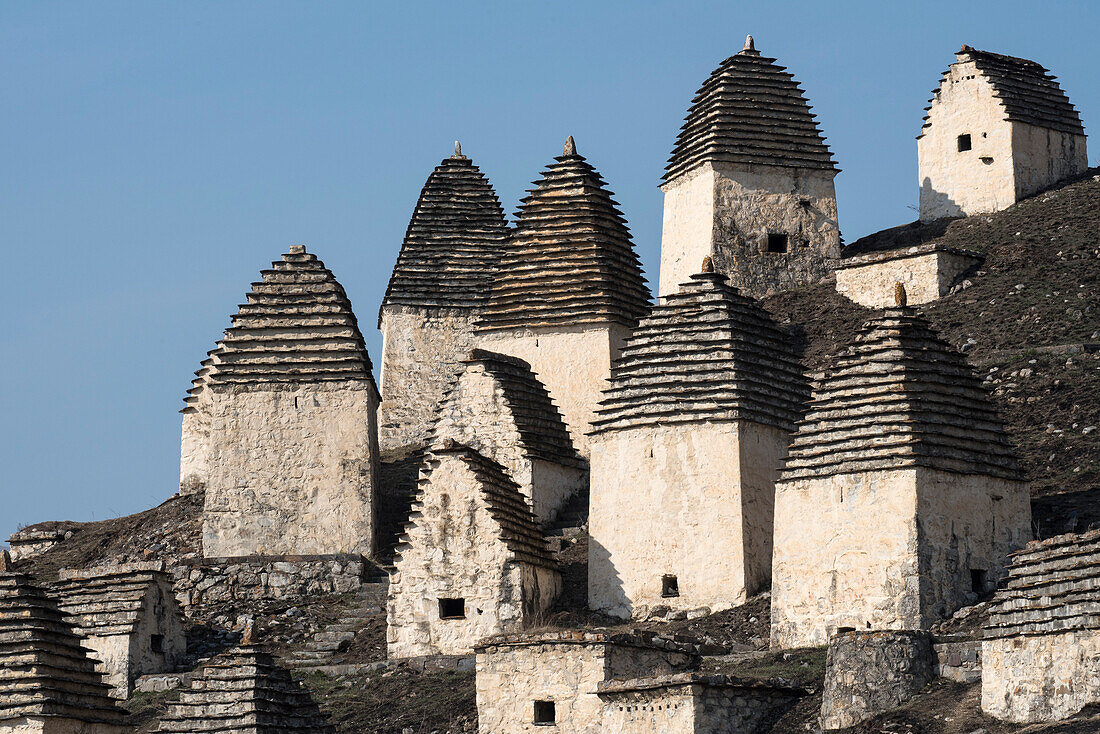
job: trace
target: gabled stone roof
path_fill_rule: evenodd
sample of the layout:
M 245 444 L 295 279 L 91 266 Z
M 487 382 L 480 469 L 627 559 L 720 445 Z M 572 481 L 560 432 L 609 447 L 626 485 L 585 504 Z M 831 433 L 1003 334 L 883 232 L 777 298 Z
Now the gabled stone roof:
M 666 167 L 663 180 L 667 183 L 704 162 L 721 162 L 829 170 L 838 170 L 803 91 L 786 68 L 776 64 L 776 59 L 759 55 L 750 35 L 742 51 L 726 59 L 711 74 L 694 97 Z
M 502 208 L 488 179 L 462 152 L 456 142 L 456 154 L 443 160 L 429 176 L 422 190 L 411 219 L 382 304 L 383 309 L 391 305 L 422 306 L 446 308 L 477 308 L 487 298 L 495 269 L 509 234 Z
M 485 330 L 524 327 L 616 322 L 632 326 L 648 310 L 650 294 L 624 218 L 600 174 L 577 152 L 570 136 L 562 156 L 557 157 L 521 204 L 515 233 L 502 259 L 479 327 Z
M 463 365 L 479 365 L 494 379 L 500 391 L 500 398 L 512 417 L 520 436 L 521 446 L 524 456 L 570 466 L 584 466 L 585 462 L 576 452 L 562 416 L 545 387 L 532 370 L 530 364 L 521 359 L 480 349 L 473 349 Z M 460 371 L 442 399 L 426 445 L 433 446 L 448 427 L 462 422 L 465 405 L 455 392 L 463 375 Z
M 794 436 L 779 481 L 838 474 L 916 467 L 1021 480 L 1016 459 L 986 392 L 963 356 L 938 336 L 926 320 L 909 308 L 891 308 L 864 324 L 853 344 L 832 360 L 825 373 L 817 377 L 809 410 Z
M 324 263 L 302 246 L 292 246 L 282 260 L 273 262 L 271 269 L 262 270 L 262 281 L 253 283 L 245 304 L 241 304 L 223 338 L 197 371 L 182 412 L 192 409 L 198 394 L 209 385 L 258 385 L 276 383 L 310 383 L 332 381 L 361 381 L 369 384 L 376 392 L 370 359 L 354 313 L 344 290 Z
M 467 446 L 448 440 L 431 451 L 426 460 L 420 481 L 418 494 L 410 514 L 410 524 L 416 523 L 424 507 L 423 497 L 430 485 L 431 475 L 441 462 L 442 457 L 451 456 L 463 461 L 475 476 L 479 483 L 490 514 L 500 529 L 500 536 L 517 561 L 557 569 L 557 563 L 531 510 L 519 487 L 508 475 L 504 467 Z M 397 557 L 410 540 L 406 532 L 397 548 Z
M 991 605 L 984 633 L 987 639 L 1029 635 L 1056 634 L 1078 630 L 1100 630 L 1100 531 L 1091 531 L 1080 535 L 1065 535 L 1030 543 L 1012 556 L 1007 577 L 1002 583 Z
M 86 571 L 61 571 L 61 579 L 50 588 L 58 599 L 61 610 L 69 615 L 76 629 L 85 636 L 129 635 L 136 631 L 137 625 L 148 615 L 154 614 L 153 610 L 144 609 L 146 596 L 150 587 L 161 583 L 171 591 L 173 580 L 163 569 L 163 564 L 146 564 L 103 568 Z
M 125 714 L 109 696 L 110 687 L 96 670 L 96 661 L 76 633 L 69 619 L 58 608 L 57 604 L 23 574 L 0 571 L 0 722 L 24 717 L 66 718 L 83 722 L 120 725 Z
M 179 700 L 169 704 L 167 713 L 161 718 L 158 731 L 197 734 L 209 732 L 246 732 L 250 734 L 332 734 L 335 729 L 322 714 L 308 692 L 283 668 L 277 665 L 272 655 L 259 645 L 246 644 L 212 660 L 194 677 L 189 688 L 181 690 Z
M 1085 135 L 1080 115 L 1056 80 L 1047 69 L 1034 61 L 975 49 L 964 44 L 956 55 L 958 64 L 973 60 L 979 72 L 992 84 L 994 96 L 1000 100 L 1007 120 L 1079 135 Z M 936 87 L 925 111 L 931 110 L 931 104 L 940 93 L 941 87 Z M 929 117 L 926 113 L 922 131 L 930 126 Z
M 677 293 L 666 295 L 640 323 L 611 367 L 611 377 L 598 407 L 592 433 L 652 425 L 748 420 L 792 431 L 809 397 L 809 386 L 790 338 L 754 300 L 739 293 L 721 273 L 708 272 L 695 275 Z

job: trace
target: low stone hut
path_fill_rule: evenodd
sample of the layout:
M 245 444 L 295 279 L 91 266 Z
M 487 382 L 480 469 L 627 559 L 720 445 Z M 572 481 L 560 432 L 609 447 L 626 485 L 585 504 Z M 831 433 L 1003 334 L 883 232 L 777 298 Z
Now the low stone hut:
M 135 679 L 142 675 L 172 671 L 187 650 L 182 621 L 182 615 L 174 594 L 172 577 L 164 571 L 163 563 L 114 565 L 86 570 L 62 570 L 60 580 L 52 588 L 62 611 L 69 615 L 76 629 L 102 663 L 106 679 L 117 698 L 128 699 Z
M 1100 702 L 1100 530 L 1082 534 L 1060 536 L 1028 544 L 1025 549 L 1013 555 L 1004 584 L 995 597 L 984 632 L 982 647 L 982 708 L 985 713 L 1002 720 L 1018 723 L 1049 722 L 1070 718 L 1086 706 Z
M 316 734 L 334 734 L 335 729 L 320 711 L 310 695 L 285 669 L 278 666 L 273 657 L 264 647 L 247 641 L 243 645 L 208 662 L 193 679 L 189 687 L 181 690 L 179 700 L 169 704 L 167 713 L 160 719 L 158 731 L 182 734 L 206 734 L 210 732 L 232 732 L 236 734 L 282 734 L 288 732 Z
M 739 293 L 722 273 L 706 272 L 694 276 L 675 293 L 664 296 L 626 342 L 593 421 L 589 569 L 589 601 L 592 608 L 618 617 L 645 616 L 654 608 L 719 610 L 737 605 L 770 582 L 774 483 L 792 431 L 810 391 L 790 338 L 755 301 Z
M 913 309 L 895 306 L 865 324 L 850 347 L 837 356 L 817 380 L 807 417 L 799 424 L 776 487 L 771 626 L 773 647 L 791 647 L 824 644 L 836 631 L 874 629 L 924 629 L 995 587 L 1010 552 L 1023 546 L 1030 536 L 1030 497 L 1002 425 L 979 379 L 959 352 L 943 341 Z
M 1084 129 L 1080 116 L 1050 71 L 1033 61 L 963 46 L 935 89 L 918 139 L 918 162 L 920 186 L 919 213 L 922 221 L 997 211 L 1073 175 L 1083 173 L 1088 167 Z
M 605 734 L 756 734 L 765 720 L 790 706 L 807 693 L 805 689 L 780 680 L 742 679 L 724 675 L 705 675 L 697 673 L 679 673 L 669 675 L 600 683 L 597 687 L 598 696 L 603 704 L 601 727 L 598 731 Z
M 23 574 L 8 572 L 0 559 L 0 731 L 24 734 L 122 734 L 130 728 L 123 726 L 125 713 L 109 695 L 110 687 L 97 669 L 96 661 L 57 604 Z
M 428 177 L 412 215 L 380 309 L 378 326 L 382 334 L 380 432 L 382 451 L 397 451 L 422 445 L 444 392 L 474 344 L 474 324 L 489 293 L 494 270 L 505 247 L 509 233 L 504 214 L 491 182 L 456 144 L 454 155 L 443 160 Z
M 960 276 L 973 269 L 983 261 L 983 256 L 977 252 L 931 242 L 915 246 L 878 250 L 845 257 L 836 267 L 836 289 L 838 293 L 861 305 L 872 308 L 881 308 L 893 305 L 896 285 L 900 283 L 905 287 L 909 305 L 918 305 L 938 300 L 947 294 Z
M 445 654 L 468 654 L 478 640 L 496 634 L 517 631 L 537 621 L 561 592 L 561 576 L 540 529 L 518 485 L 510 479 L 504 467 L 468 447 L 448 440 L 429 455 L 406 531 L 397 547 L 387 606 L 388 654 L 392 658 Z
M 221 342 L 198 372 L 184 407 L 181 489 L 204 487 L 203 554 L 208 557 L 296 554 L 370 553 L 374 546 L 379 457 L 376 420 L 379 398 L 365 344 L 347 296 L 329 269 L 302 246 L 294 246 L 253 285 Z
M 624 218 L 600 174 L 577 151 L 572 137 L 568 138 L 563 155 L 557 157 L 521 204 L 514 234 L 500 264 L 478 326 L 477 345 L 487 350 L 521 358 L 530 364 L 560 408 L 578 453 L 588 457 L 587 433 L 604 383 L 625 339 L 649 306 L 650 294 Z
M 553 519 L 564 502 L 586 486 L 588 481 L 587 464 L 574 449 L 568 430 L 557 407 L 529 364 L 520 359 L 481 350 L 473 350 L 464 362 L 462 371 L 447 391 L 432 430 L 430 443 L 434 446 L 448 440 L 467 445 L 482 455 L 504 466 L 530 505 L 537 521 L 543 523 Z
M 699 660 L 696 647 L 650 635 L 600 632 L 565 631 L 500 637 L 484 641 L 476 647 L 476 682 L 479 731 L 483 734 L 507 734 L 542 731 L 542 727 L 552 726 L 561 734 L 596 734 L 602 731 L 604 704 L 599 695 L 599 685 L 611 681 L 672 674 L 697 667 Z

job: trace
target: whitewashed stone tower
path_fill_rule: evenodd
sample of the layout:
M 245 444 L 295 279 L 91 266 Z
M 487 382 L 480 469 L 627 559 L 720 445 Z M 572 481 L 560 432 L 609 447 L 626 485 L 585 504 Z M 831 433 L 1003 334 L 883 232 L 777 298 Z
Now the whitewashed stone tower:
M 768 584 L 771 574 L 773 497 L 778 466 L 810 390 L 790 339 L 760 306 L 731 287 L 723 274 L 707 272 L 693 276 L 678 292 L 665 296 L 628 339 L 601 400 L 593 426 L 589 560 L 589 607 L 619 617 L 644 616 L 655 606 L 686 610 L 730 608 Z
M 921 221 L 998 211 L 1063 179 L 1083 172 L 1087 167 L 1086 141 L 1081 118 L 1056 80 L 1045 68 L 1033 61 L 974 49 L 964 44 L 934 91 L 918 141 L 918 161 L 920 186 L 919 211 Z
M 793 439 L 776 487 L 771 634 L 772 646 L 793 647 L 824 644 L 836 631 L 870 629 L 924 629 L 992 588 L 1004 573 L 1008 553 L 1022 547 L 1030 536 L 1030 498 L 1006 435 L 984 389 L 962 355 L 945 343 L 915 311 L 897 306 L 866 323 L 851 347 L 838 356 L 816 383 L 808 414 Z
M 560 408 L 578 452 L 587 457 L 587 434 L 599 396 L 625 338 L 648 308 L 650 295 L 626 223 L 600 174 L 577 151 L 571 136 L 564 150 L 522 202 L 513 238 L 502 259 L 479 325 L 478 345 L 486 350 L 518 357 L 529 363 Z
M 561 577 L 538 524 L 519 486 L 509 477 L 505 467 L 481 455 L 477 451 L 448 439 L 431 452 L 422 474 L 410 521 L 398 546 L 391 581 L 387 615 L 388 654 L 392 658 L 445 654 L 468 654 L 479 639 L 506 632 L 516 632 L 538 620 L 561 592 Z
M 197 374 L 184 411 L 184 472 L 202 467 L 205 489 L 203 552 L 207 557 L 292 554 L 371 553 L 374 543 L 378 464 L 377 413 L 379 397 L 364 341 L 345 291 L 320 259 L 295 245 L 253 285 L 221 342 Z
M 659 296 L 671 294 L 694 273 L 705 256 L 713 257 L 716 270 L 729 276 L 733 285 L 754 298 L 818 281 L 830 271 L 830 261 L 839 257 L 840 240 L 833 180 L 838 171 L 802 89 L 786 69 L 758 52 L 750 35 L 742 51 L 724 60 L 696 93 L 667 165 L 661 188 L 665 195 L 662 236 Z
M 420 448 L 444 390 L 473 345 L 473 324 L 489 292 L 492 274 L 508 236 L 504 213 L 488 179 L 462 152 L 457 142 L 454 155 L 442 161 L 427 178 L 411 219 L 380 310 L 379 325 L 383 340 L 380 380 L 383 398 L 380 417 L 380 442 L 384 452 Z
M 445 395 L 433 427 L 429 447 L 435 448 L 447 440 L 465 445 L 505 467 L 511 479 L 516 482 L 540 524 L 554 519 L 561 506 L 588 483 L 588 466 L 575 450 L 560 412 L 527 363 L 521 359 L 474 349 L 464 363 L 462 371 Z

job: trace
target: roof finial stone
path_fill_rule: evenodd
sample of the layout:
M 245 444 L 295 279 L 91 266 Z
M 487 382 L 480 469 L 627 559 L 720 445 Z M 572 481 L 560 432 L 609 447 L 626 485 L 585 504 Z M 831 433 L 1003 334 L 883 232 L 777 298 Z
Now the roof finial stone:
M 907 293 L 904 285 L 900 282 L 896 282 L 894 292 L 895 307 L 907 307 Z
M 753 35 L 747 35 L 742 52 L 752 52 L 756 51 Z
M 571 135 L 567 137 L 564 148 L 564 156 L 573 156 L 577 155 L 575 142 L 573 136 Z
M 454 153 L 453 158 L 461 158 L 465 156 L 463 156 L 460 142 L 456 140 L 454 144 Z
M 701 273 L 714 273 L 714 268 L 713 263 L 711 258 L 709 255 L 704 257 L 701 266 Z
M 6 550 L 0 552 L 0 572 L 8 572 L 13 570 L 13 563 L 8 551 Z

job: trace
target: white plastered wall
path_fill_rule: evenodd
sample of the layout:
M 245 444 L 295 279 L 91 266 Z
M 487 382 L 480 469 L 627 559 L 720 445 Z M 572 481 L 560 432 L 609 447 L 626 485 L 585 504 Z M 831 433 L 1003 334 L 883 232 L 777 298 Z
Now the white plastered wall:
M 949 252 L 940 251 L 843 268 L 836 270 L 836 289 L 838 293 L 861 305 L 871 308 L 882 308 L 895 305 L 895 287 L 898 282 L 904 285 L 909 306 L 932 302 L 946 295 L 957 277 L 970 268 L 976 262 L 973 258 Z
M 1062 132 L 1017 122 L 1013 123 L 1012 142 L 1016 196 L 1017 200 L 1030 196 L 1064 179 L 1083 173 L 1088 167 L 1085 136 Z

